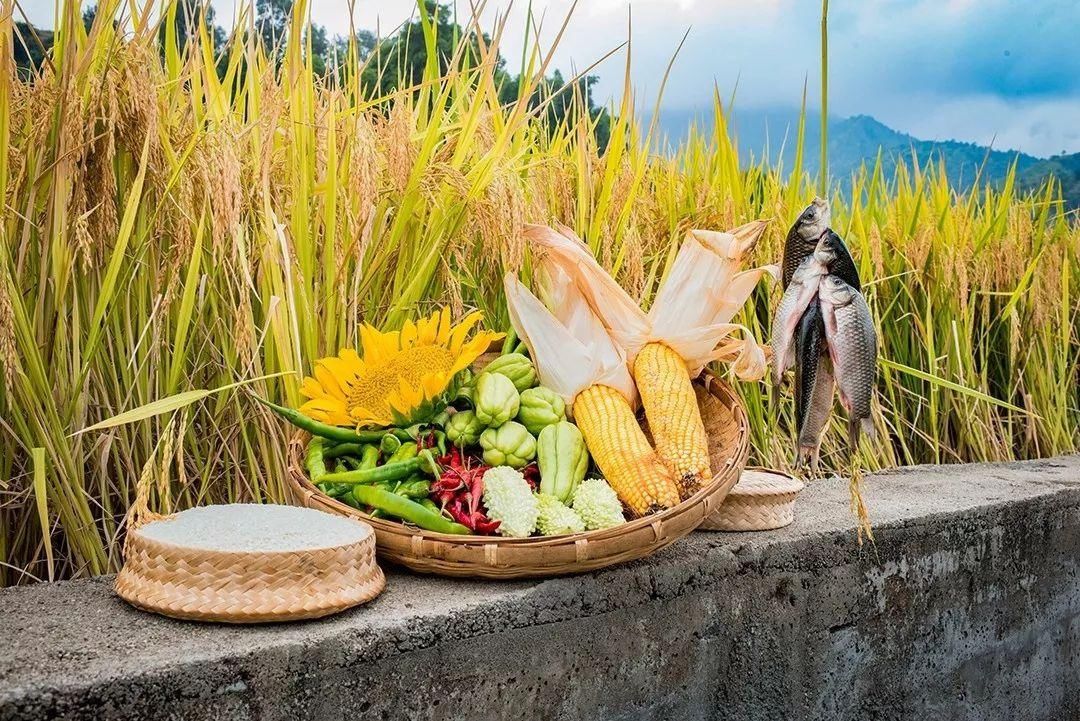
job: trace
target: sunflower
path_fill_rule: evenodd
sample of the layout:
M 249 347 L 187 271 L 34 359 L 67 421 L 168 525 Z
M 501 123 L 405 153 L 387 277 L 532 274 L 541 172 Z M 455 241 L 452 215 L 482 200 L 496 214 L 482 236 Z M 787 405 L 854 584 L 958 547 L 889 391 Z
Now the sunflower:
M 299 392 L 308 400 L 299 410 L 312 418 L 329 424 L 347 426 L 406 426 L 428 420 L 445 407 L 448 391 L 456 391 L 457 376 L 504 334 L 481 331 L 467 341 L 466 337 L 483 316 L 479 311 L 468 314 L 457 326 L 451 326 L 449 309 L 445 308 L 415 323 L 409 320 L 400 331 L 384 333 L 365 323 L 360 330 L 363 357 L 351 348 L 342 349 L 337 356 L 320 359 L 314 365 L 314 377 L 306 377 Z

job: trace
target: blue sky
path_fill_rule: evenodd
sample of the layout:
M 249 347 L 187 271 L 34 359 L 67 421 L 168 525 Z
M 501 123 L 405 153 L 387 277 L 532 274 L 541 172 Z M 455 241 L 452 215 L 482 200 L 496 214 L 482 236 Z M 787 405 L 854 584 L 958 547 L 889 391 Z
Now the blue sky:
M 894 128 L 925 139 L 959 139 L 1042 155 L 1080 151 L 1080 3 L 1073 0 L 832 0 L 830 7 L 830 112 L 837 115 L 870 114 Z M 691 33 L 677 59 L 663 100 L 666 108 L 693 109 L 707 105 L 714 82 L 726 98 L 737 86 L 736 105 L 750 107 L 796 106 L 800 100 L 804 79 L 810 83 L 811 105 L 817 105 L 820 2 L 808 0 L 580 0 L 556 57 L 564 71 L 588 66 L 627 38 L 627 16 L 632 5 L 632 72 L 639 106 L 651 106 L 665 67 L 687 27 Z M 411 0 L 355 0 L 358 26 L 390 30 L 413 13 Z M 313 0 L 313 20 L 342 35 L 348 30 L 347 0 Z M 572 0 L 532 0 L 533 12 L 544 17 L 540 41 L 550 44 Z M 598 68 L 600 100 L 621 94 L 625 54 L 618 53 Z M 510 20 L 503 42 L 504 55 L 511 59 L 520 54 L 527 0 L 519 0 L 509 7 Z M 51 27 L 53 0 L 23 0 L 22 5 L 36 22 Z M 228 25 L 238 0 L 213 0 L 221 23 Z M 488 0 L 484 14 L 489 26 L 497 13 L 508 11 L 505 0 Z M 458 0 L 461 15 L 469 0 Z

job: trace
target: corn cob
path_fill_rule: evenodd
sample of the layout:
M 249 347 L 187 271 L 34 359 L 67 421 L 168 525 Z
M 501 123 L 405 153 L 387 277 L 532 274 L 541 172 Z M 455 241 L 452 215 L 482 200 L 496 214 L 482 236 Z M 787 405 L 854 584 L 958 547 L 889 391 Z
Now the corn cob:
M 642 431 L 627 400 L 619 391 L 605 385 L 592 385 L 577 395 L 573 404 L 574 417 L 599 468 L 620 499 L 635 517 L 678 505 L 679 493 L 670 470 L 661 462 Z
M 633 373 L 659 458 L 671 468 L 681 497 L 685 499 L 697 492 L 711 475 L 706 434 L 685 361 L 666 344 L 655 342 L 645 345 L 634 360 Z

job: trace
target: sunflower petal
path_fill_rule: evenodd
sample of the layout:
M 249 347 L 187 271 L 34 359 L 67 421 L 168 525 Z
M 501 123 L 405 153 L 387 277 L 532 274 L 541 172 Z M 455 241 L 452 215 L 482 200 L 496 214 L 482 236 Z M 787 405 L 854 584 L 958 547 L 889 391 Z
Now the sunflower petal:
M 449 339 L 451 328 L 451 319 L 450 312 L 448 307 L 443 307 L 440 315 L 438 333 L 436 340 L 436 344 L 445 346 Z
M 449 344 L 448 346 L 451 354 L 456 355 L 459 353 L 467 335 L 472 328 L 482 320 L 483 314 L 481 311 L 475 311 L 465 316 L 459 324 L 455 327 L 450 335 Z

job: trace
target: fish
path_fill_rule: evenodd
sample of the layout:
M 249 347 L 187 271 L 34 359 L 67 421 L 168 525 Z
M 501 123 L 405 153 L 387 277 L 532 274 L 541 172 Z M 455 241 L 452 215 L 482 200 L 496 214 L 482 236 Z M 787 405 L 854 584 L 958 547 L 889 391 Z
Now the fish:
M 829 355 L 841 404 L 848 414 L 848 440 L 850 453 L 854 454 L 858 447 L 860 431 L 872 438 L 876 435 L 871 415 L 871 403 L 875 387 L 878 343 L 870 310 L 862 293 L 836 275 L 830 274 L 819 280 L 818 295 L 821 307 Z
M 773 350 L 773 361 L 774 383 L 779 384 L 783 375 L 795 362 L 796 329 L 801 323 L 803 314 L 811 304 L 816 302 L 820 280 L 830 272 L 830 267 L 839 263 L 845 273 L 856 270 L 846 247 L 838 235 L 827 230 L 809 255 L 804 258 L 786 286 L 786 290 L 777 308 L 771 329 L 770 344 Z M 857 272 L 854 279 L 858 283 Z
M 816 197 L 801 213 L 790 228 L 785 241 L 781 265 L 782 281 L 782 289 L 786 290 L 795 272 L 803 261 L 814 252 L 819 240 L 828 228 L 831 221 L 830 205 L 826 199 Z
M 779 386 L 784 373 L 795 363 L 795 340 L 796 330 L 804 313 L 810 304 L 815 302 L 821 278 L 828 273 L 827 266 L 813 254 L 803 260 L 791 278 L 775 312 L 771 329 L 770 342 L 773 352 L 773 382 Z
M 796 469 L 800 469 L 809 464 L 812 474 L 818 474 L 821 438 L 832 410 L 835 384 L 827 348 L 823 315 L 819 301 L 814 300 L 803 314 L 796 332 L 795 343 L 795 388 L 797 447 L 795 462 Z
M 861 284 L 857 268 L 851 255 L 842 238 L 829 227 L 822 235 L 815 248 L 815 252 L 821 261 L 827 265 L 829 273 L 838 277 L 854 289 L 861 292 Z

